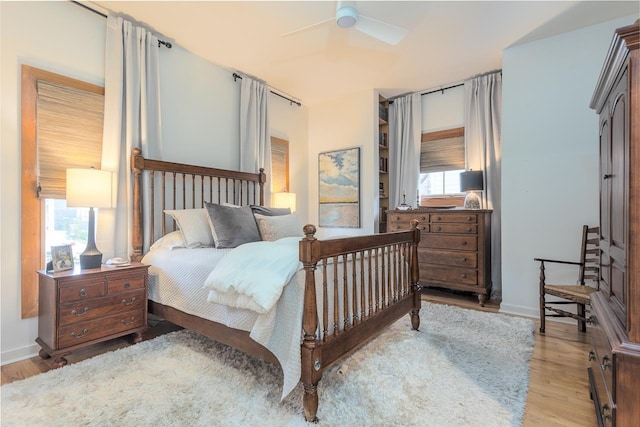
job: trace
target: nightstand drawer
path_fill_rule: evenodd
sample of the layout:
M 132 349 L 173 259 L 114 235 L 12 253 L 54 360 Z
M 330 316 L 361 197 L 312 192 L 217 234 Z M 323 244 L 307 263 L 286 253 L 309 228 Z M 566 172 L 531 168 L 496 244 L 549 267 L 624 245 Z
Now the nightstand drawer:
M 129 277 L 115 277 L 107 276 L 107 284 L 108 294 L 111 294 L 129 291 L 139 289 L 143 289 L 145 286 L 145 276 Z
M 418 257 L 420 265 L 425 264 L 436 264 L 454 266 L 473 268 L 477 266 L 477 252 L 466 252 L 446 251 L 431 249 L 420 248 L 418 252 Z
M 429 230 L 433 233 L 443 233 L 466 234 L 477 234 L 477 224 L 458 224 L 440 223 L 437 224 L 433 224 Z
M 477 237 L 473 235 L 465 236 L 450 235 L 429 233 L 430 234 L 422 234 L 419 246 L 423 248 L 450 249 L 470 251 L 477 251 Z
M 60 328 L 58 340 L 58 346 L 61 348 L 69 347 L 96 339 L 128 331 L 143 326 L 144 320 L 144 309 L 140 309 L 104 318 L 100 318 L 89 321 L 83 322 Z
M 96 298 L 84 301 L 59 306 L 59 326 L 66 326 L 76 323 L 95 319 L 137 309 L 142 309 L 143 305 L 146 301 L 144 291 L 136 291 L 113 296 Z
M 68 287 L 60 287 L 59 292 L 59 302 L 62 304 L 80 300 L 84 300 L 105 295 L 105 287 L 103 281 L 96 281 L 92 282 L 88 282 Z

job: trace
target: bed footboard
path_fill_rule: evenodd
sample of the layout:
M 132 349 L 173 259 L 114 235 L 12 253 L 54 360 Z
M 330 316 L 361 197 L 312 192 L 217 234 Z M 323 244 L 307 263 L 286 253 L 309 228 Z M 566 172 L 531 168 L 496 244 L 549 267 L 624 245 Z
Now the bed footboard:
M 316 229 L 313 225 L 305 225 L 304 230 L 305 236 L 300 243 L 300 257 L 305 273 L 305 290 L 303 320 L 303 341 L 301 347 L 302 369 L 301 377 L 304 387 L 303 401 L 306 421 L 315 422 L 318 405 L 317 387 L 323 371 L 355 350 L 405 314 L 410 313 L 413 330 L 419 330 L 420 293 L 417 248 L 420 238 L 417 220 L 412 220 L 412 230 L 406 231 L 332 240 L 319 240 L 314 237 Z

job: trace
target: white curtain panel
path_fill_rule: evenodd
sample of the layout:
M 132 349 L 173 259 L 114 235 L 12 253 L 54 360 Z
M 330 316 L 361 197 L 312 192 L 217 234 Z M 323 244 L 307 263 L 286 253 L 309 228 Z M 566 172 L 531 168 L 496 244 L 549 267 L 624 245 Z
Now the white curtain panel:
M 263 167 L 267 177 L 265 192 L 265 205 L 270 207 L 271 183 L 271 147 L 269 126 L 268 99 L 270 90 L 267 84 L 247 76 L 243 76 L 241 87 L 240 112 L 240 170 L 245 172 L 256 173 Z
M 485 190 L 482 194 L 482 208 L 493 210 L 491 218 L 492 232 L 491 240 L 492 280 L 492 297 L 501 298 L 501 156 L 502 86 L 502 77 L 501 72 L 495 72 L 466 80 L 464 84 L 465 114 L 465 143 L 466 169 L 483 170 Z
M 404 201 L 402 196 L 406 194 L 406 205 L 416 206 L 417 194 L 420 171 L 421 117 L 421 105 L 420 94 L 415 93 L 394 99 L 389 108 L 389 139 L 390 163 L 389 170 L 390 190 L 389 195 L 390 209 L 394 209 Z
M 158 39 L 144 28 L 136 26 L 120 17 L 108 16 L 107 21 L 105 60 L 105 100 L 102 157 L 102 169 L 117 172 L 117 184 L 115 194 L 117 202 L 115 209 L 105 209 L 99 212 L 97 245 L 106 259 L 114 256 L 127 257 L 132 254 L 132 182 L 130 168 L 130 159 L 131 151 L 134 147 L 141 148 L 143 156 L 162 160 L 161 121 L 159 80 L 159 54 Z

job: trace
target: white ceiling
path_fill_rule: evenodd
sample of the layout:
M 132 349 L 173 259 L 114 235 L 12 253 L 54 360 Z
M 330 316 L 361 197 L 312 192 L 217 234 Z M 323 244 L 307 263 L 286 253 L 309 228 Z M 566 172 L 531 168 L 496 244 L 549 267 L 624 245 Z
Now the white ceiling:
M 378 88 L 387 96 L 412 91 L 435 88 L 501 67 L 502 51 L 509 46 L 542 38 L 628 15 L 640 15 L 640 2 L 634 1 L 365 1 L 355 3 L 359 13 L 408 29 L 408 34 L 397 46 L 391 46 L 355 30 L 338 28 L 334 21 L 285 37 L 281 35 L 335 16 L 336 1 L 98 1 L 94 4 L 116 12 L 121 12 L 151 27 L 165 38 L 218 65 L 252 75 L 264 80 L 271 86 L 310 105 L 361 90 Z

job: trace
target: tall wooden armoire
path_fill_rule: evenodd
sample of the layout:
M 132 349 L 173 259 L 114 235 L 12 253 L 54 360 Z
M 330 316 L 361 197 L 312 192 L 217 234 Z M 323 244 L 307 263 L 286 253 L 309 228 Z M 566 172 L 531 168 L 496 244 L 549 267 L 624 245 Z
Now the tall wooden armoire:
M 589 356 L 590 364 L 588 371 L 591 393 L 600 426 L 637 426 L 640 419 L 640 80 L 639 21 L 633 24 L 616 30 L 590 105 L 599 115 L 600 161 L 600 244 L 601 251 L 599 291 L 591 295 L 591 315 L 589 319 L 592 346 Z

